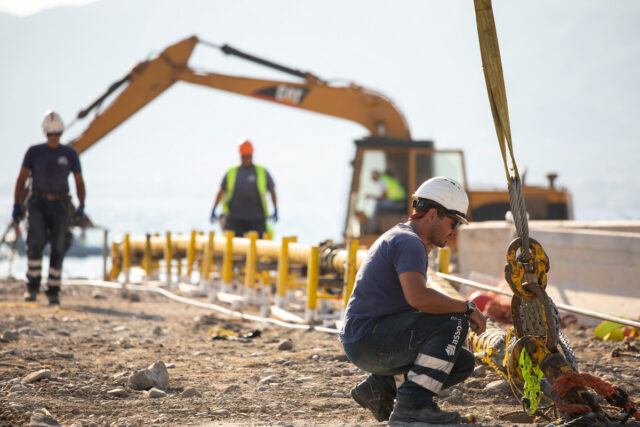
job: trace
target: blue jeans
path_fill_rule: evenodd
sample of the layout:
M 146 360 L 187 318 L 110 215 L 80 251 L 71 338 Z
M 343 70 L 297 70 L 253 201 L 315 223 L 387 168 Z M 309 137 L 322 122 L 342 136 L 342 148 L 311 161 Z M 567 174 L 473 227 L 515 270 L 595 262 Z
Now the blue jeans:
M 344 344 L 344 349 L 347 356 L 355 365 L 366 371 L 371 372 L 377 383 L 390 384 L 392 375 L 405 374 L 407 379 L 401 384 L 397 391 L 398 400 L 408 406 L 419 407 L 430 401 L 440 389 L 449 387 L 463 381 L 473 373 L 475 362 L 473 354 L 463 346 L 468 332 L 468 321 L 463 314 L 445 314 L 435 315 L 412 310 L 393 314 L 382 318 L 368 334 L 357 342 Z

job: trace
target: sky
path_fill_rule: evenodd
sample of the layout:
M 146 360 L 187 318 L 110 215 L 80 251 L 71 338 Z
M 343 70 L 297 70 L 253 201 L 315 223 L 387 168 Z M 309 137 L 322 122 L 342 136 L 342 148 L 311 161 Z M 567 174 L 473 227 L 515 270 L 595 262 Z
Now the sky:
M 22 17 L 50 8 L 62 6 L 77 6 L 89 3 L 96 0 L 0 0 L 0 12 L 5 12 L 13 15 Z
M 437 148 L 463 150 L 470 189 L 507 187 L 482 74 L 472 1 L 409 0 L 392 3 L 380 0 L 324 1 L 320 8 L 295 0 L 250 1 L 246 0 L 114 0 L 50 2 L 0 0 L 0 54 L 9 66 L 0 70 L 0 149 L 0 222 L 10 216 L 13 187 L 21 159 L 29 145 L 42 141 L 39 124 L 45 109 L 55 107 L 68 125 L 79 110 L 88 105 L 134 65 L 192 34 L 216 44 L 227 43 L 256 55 L 339 82 L 353 82 L 384 94 L 403 112 L 415 139 L 433 139 Z M 244 134 L 256 145 L 255 161 L 270 169 L 278 190 L 281 234 L 302 234 L 312 240 L 340 237 L 344 223 L 354 140 L 366 136 L 366 130 L 357 124 L 179 82 L 80 156 L 88 192 L 87 211 L 96 222 L 120 231 L 145 232 L 208 227 L 209 211 L 223 172 L 238 161 L 234 143 Z M 640 219 L 640 173 L 636 165 L 640 156 L 640 79 L 640 3 L 633 0 L 576 0 L 556 1 L 494 0 L 494 11 L 501 50 L 516 158 L 520 170 L 527 168 L 527 183 L 545 185 L 547 172 L 558 172 L 558 184 L 572 191 L 576 219 Z M 189 63 L 193 68 L 211 72 L 289 80 L 287 76 L 198 45 Z M 79 134 L 89 121 L 78 121 L 63 136 L 63 142 Z

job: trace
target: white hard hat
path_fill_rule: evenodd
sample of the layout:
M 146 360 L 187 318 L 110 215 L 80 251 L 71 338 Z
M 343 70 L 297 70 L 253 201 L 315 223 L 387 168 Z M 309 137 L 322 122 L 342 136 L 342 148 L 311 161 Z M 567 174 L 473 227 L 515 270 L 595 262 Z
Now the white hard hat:
M 466 213 L 468 208 L 469 202 L 468 196 L 462 186 L 456 180 L 449 178 L 440 176 L 431 178 L 420 185 L 420 186 L 412 196 L 418 198 L 418 203 L 422 199 L 426 199 L 435 202 L 443 207 L 451 214 L 457 217 L 463 224 L 468 224 Z M 419 208 L 420 203 L 416 204 Z
M 62 133 L 64 130 L 64 124 L 59 114 L 49 108 L 45 113 L 42 123 L 42 128 L 45 134 L 49 134 Z

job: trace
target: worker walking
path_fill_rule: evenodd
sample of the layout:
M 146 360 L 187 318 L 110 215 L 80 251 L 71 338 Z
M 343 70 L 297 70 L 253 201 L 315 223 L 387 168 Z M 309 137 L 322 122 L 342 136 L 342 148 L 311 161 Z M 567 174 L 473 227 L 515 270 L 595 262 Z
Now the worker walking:
M 46 244 L 50 242 L 50 255 L 46 294 L 50 305 L 58 305 L 60 301 L 59 297 L 63 259 L 70 245 L 71 207 L 68 180 L 69 173 L 73 173 L 76 186 L 76 193 L 79 203 L 74 215 L 81 218 L 84 214 L 85 190 L 78 153 L 74 148 L 61 144 L 60 139 L 65 127 L 61 118 L 55 111 L 47 110 L 41 125 L 48 142 L 31 146 L 26 153 L 15 185 L 12 218 L 18 223 L 24 214 L 20 203 L 23 198 L 27 178 L 31 175 L 30 192 L 27 208 L 27 228 L 26 251 L 28 260 L 26 301 L 35 301 L 40 288 L 43 250 Z
M 239 151 L 241 159 L 241 164 L 228 170 L 224 176 L 214 202 L 210 219 L 212 223 L 221 218 L 216 212 L 217 205 L 222 201 L 225 218 L 223 228 L 234 232 L 239 238 L 249 231 L 256 231 L 262 234 L 267 230 L 267 217 L 276 222 L 278 218 L 277 200 L 274 183 L 272 177 L 264 167 L 253 164 L 252 158 L 253 154 L 253 146 L 249 140 L 241 138 L 239 145 Z M 269 218 L 266 197 L 266 191 L 270 191 L 273 208 L 273 213 Z
M 358 367 L 371 373 L 367 379 L 351 390 L 351 396 L 363 407 L 370 410 L 378 421 L 390 420 L 391 425 L 412 422 L 439 424 L 457 423 L 461 419 L 459 413 L 441 411 L 433 397 L 442 389 L 463 381 L 473 373 L 474 355 L 463 347 L 470 323 L 478 334 L 486 329 L 486 319 L 473 303 L 452 298 L 426 286 L 428 254 L 434 247 L 444 247 L 460 222 L 467 224 L 468 197 L 461 185 L 453 179 L 437 176 L 424 182 L 413 195 L 414 212 L 407 222 L 398 224 L 382 235 L 371 247 L 357 274 L 355 285 L 347 306 L 340 338 L 347 356 Z

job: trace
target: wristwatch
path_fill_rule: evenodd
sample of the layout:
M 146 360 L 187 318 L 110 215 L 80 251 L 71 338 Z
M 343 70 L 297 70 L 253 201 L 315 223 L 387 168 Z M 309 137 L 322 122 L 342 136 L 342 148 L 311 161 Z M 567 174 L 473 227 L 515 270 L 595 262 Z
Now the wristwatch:
M 472 301 L 466 301 L 466 306 L 467 308 L 465 312 L 464 311 L 464 315 L 468 317 L 470 314 L 474 312 L 476 308 L 477 308 L 475 303 Z

